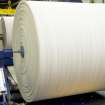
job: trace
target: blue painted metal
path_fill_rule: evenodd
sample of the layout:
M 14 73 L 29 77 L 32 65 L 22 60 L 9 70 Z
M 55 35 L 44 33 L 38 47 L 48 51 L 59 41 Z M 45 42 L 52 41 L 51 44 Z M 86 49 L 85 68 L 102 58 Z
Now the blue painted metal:
M 12 66 L 13 64 L 13 53 L 12 49 L 2 49 L 4 50 L 0 50 L 0 67 L 7 66 Z
M 8 105 L 7 99 L 10 93 L 9 90 L 9 85 L 8 82 L 9 84 L 8 79 L 7 75 L 8 77 L 7 72 L 7 66 L 12 66 L 13 64 L 13 53 L 12 49 L 2 49 L 4 50 L 0 50 L 0 67 L 3 67 L 5 78 L 7 90 L 7 92 L 3 93 L 2 98 L 2 102 L 0 102 L 0 105 Z

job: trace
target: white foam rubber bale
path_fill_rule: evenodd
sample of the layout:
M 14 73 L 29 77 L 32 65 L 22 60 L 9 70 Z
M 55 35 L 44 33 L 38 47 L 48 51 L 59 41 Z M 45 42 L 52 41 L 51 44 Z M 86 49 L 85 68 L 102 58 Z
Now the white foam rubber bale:
M 14 16 L 5 16 L 1 18 L 2 29 L 3 33 L 3 40 L 4 48 L 12 48 L 12 36 L 13 26 Z
M 1 16 L 0 19 L 0 49 L 4 48 L 3 47 L 3 32 L 2 27 Z
M 78 94 L 100 90 L 105 90 L 105 80 L 103 79 L 105 76 L 105 4 L 88 4 L 74 3 L 52 2 L 30 1 L 22 1 L 18 6 L 16 12 L 14 23 L 13 36 L 13 51 L 20 51 L 24 53 L 14 53 L 14 66 L 20 91 L 24 99 L 28 102 L 47 99 L 65 96 Z
M 1 17 L 0 18 L 0 35 L 1 37 L 3 33 L 2 29 L 2 26 Z

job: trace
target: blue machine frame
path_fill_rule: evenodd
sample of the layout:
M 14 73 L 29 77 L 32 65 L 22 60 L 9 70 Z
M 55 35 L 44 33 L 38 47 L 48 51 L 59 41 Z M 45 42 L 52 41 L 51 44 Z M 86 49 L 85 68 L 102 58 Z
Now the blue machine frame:
M 0 50 L 0 67 L 8 66 L 12 66 L 13 64 L 13 53 L 12 49 L 3 49 L 5 50 Z
M 13 64 L 13 53 L 12 49 L 3 49 L 5 50 L 0 50 L 0 67 L 3 68 L 4 75 L 5 77 L 6 84 L 5 84 L 7 88 L 7 92 L 3 93 L 2 98 L 2 102 L 0 102 L 0 105 L 8 105 L 8 97 L 10 93 L 9 89 L 9 85 L 8 82 L 9 84 L 8 79 L 7 71 L 8 73 L 7 69 L 8 71 L 7 66 L 12 66 Z

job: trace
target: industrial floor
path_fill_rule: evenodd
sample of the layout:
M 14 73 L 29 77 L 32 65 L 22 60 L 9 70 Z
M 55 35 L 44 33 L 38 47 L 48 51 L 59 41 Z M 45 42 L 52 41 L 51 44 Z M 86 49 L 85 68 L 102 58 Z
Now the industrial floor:
M 95 93 L 90 93 L 79 95 L 65 97 L 56 99 L 53 99 L 41 101 L 30 103 L 24 103 L 20 100 L 19 100 L 15 103 L 9 105 L 105 105 L 105 97 L 103 97 L 103 96 L 98 94 L 94 92 Z M 0 99 L 1 101 L 1 97 Z
M 89 93 L 80 95 L 72 96 L 61 98 L 48 100 L 36 102 L 28 104 L 29 105 L 105 105 L 105 97 L 101 96 L 103 95 L 98 95 L 100 94 L 93 92 L 95 93 Z

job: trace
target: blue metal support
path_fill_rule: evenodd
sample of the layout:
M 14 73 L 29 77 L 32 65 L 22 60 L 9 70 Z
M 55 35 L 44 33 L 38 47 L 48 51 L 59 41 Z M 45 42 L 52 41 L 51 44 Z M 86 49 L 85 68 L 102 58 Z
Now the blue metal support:
M 3 49 L 5 50 L 0 50 L 0 67 L 7 66 L 12 66 L 13 64 L 13 53 L 12 49 Z
M 13 53 L 12 49 L 2 49 L 4 50 L 0 50 L 0 67 L 2 67 L 4 71 L 5 80 L 6 84 L 5 83 L 7 90 L 7 92 L 4 92 L 2 96 L 2 102 L 0 102 L 0 105 L 8 105 L 8 100 L 10 93 L 9 89 L 10 91 L 8 81 L 7 69 L 7 66 L 12 66 L 13 64 Z

